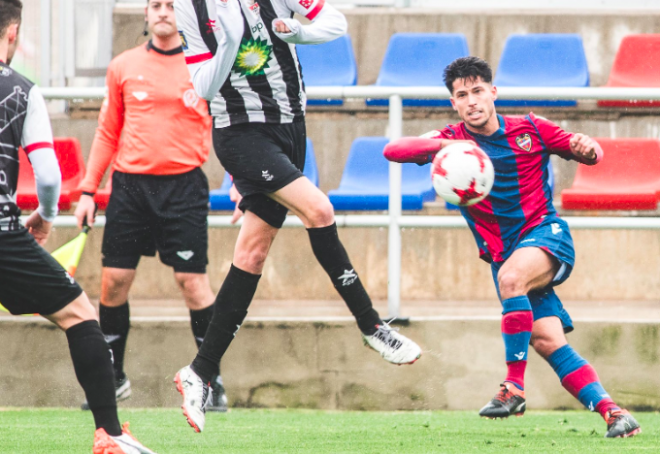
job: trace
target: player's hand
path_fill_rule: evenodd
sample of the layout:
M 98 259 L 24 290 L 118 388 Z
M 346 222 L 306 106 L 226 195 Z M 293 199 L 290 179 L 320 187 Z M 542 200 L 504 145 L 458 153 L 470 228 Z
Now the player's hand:
M 572 153 L 576 156 L 580 157 L 584 159 L 593 161 L 597 158 L 596 149 L 596 143 L 593 139 L 586 135 L 578 133 L 573 135 L 570 141 L 570 148 Z
M 230 201 L 237 203 L 231 219 L 231 224 L 235 224 L 239 220 L 243 213 L 238 206 L 242 198 L 242 197 L 233 183 L 229 191 Z
M 80 198 L 74 214 L 77 220 L 77 225 L 79 229 L 82 229 L 85 222 L 89 227 L 93 226 L 95 219 L 96 204 L 93 197 L 88 195 L 82 194 Z
M 279 33 L 292 33 L 291 29 L 281 20 L 275 20 L 273 24 L 274 26 L 274 31 L 278 32 Z
M 42 246 L 46 243 L 48 238 L 51 231 L 52 223 L 44 220 L 38 212 L 39 211 L 34 211 L 28 218 L 25 223 L 25 226 L 28 230 L 30 234 L 32 234 L 38 244 Z

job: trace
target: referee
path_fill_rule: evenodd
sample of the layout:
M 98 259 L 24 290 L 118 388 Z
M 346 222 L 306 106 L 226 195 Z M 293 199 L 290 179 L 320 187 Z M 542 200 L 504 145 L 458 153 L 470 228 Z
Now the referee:
M 181 39 L 176 27 L 172 0 L 149 0 L 145 9 L 145 30 L 151 31 L 152 39 L 147 43 L 122 53 L 110 63 L 106 78 L 108 93 L 100 113 L 99 122 L 87 165 L 87 173 L 79 188 L 82 192 L 75 214 L 80 226 L 86 218 L 92 226 L 95 208 L 94 196 L 106 170 L 112 164 L 112 191 L 107 209 L 102 248 L 103 263 L 99 314 L 101 327 L 113 351 L 117 400 L 124 400 L 131 395 L 131 384 L 124 371 L 124 357 L 130 322 L 128 295 L 141 256 L 154 256 L 157 250 L 162 262 L 171 267 L 190 313 L 193 336 L 200 346 L 213 314 L 214 298 L 206 272 L 208 239 L 207 226 L 209 192 L 207 179 L 200 167 L 208 159 L 209 151 L 211 122 L 206 101 L 198 97 L 192 85 L 184 58 Z M 208 410 L 227 411 L 227 401 L 221 379 L 219 375 L 212 378 L 213 400 Z

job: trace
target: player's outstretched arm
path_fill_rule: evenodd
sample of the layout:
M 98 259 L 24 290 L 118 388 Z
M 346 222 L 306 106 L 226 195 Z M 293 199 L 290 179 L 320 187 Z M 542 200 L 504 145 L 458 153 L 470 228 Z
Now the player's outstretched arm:
M 420 137 L 405 137 L 391 142 L 384 148 L 384 155 L 388 160 L 401 163 L 410 162 L 420 164 L 425 164 L 432 161 L 436 154 L 443 148 L 453 143 L 460 142 L 465 142 L 475 145 L 474 142 L 467 140 L 458 140 L 442 138 L 440 133 L 435 131 Z
M 408 162 L 420 164 L 424 164 L 432 161 L 434 156 L 443 148 L 446 139 L 441 139 L 417 137 L 405 137 L 393 141 L 387 144 L 384 150 L 384 154 L 385 158 L 391 161 L 403 163 Z
M 575 133 L 570 140 L 570 149 L 574 156 L 576 161 L 588 165 L 595 165 L 602 159 L 603 151 L 597 141 L 586 135 L 579 133 Z
M 303 25 L 295 18 L 283 18 L 273 20 L 272 28 L 276 35 L 285 42 L 295 44 L 319 44 L 333 40 L 347 33 L 347 22 L 345 16 L 331 5 L 322 0 L 284 0 L 290 11 L 301 15 L 312 21 L 311 25 Z
M 240 11 L 240 6 L 237 1 L 221 2 L 217 8 L 215 0 L 205 0 L 196 10 L 193 6 L 192 0 L 177 0 L 175 4 L 175 13 L 177 25 L 180 32 L 186 62 L 191 75 L 192 83 L 199 96 L 209 101 L 213 99 L 227 79 L 235 60 L 243 33 L 243 21 Z

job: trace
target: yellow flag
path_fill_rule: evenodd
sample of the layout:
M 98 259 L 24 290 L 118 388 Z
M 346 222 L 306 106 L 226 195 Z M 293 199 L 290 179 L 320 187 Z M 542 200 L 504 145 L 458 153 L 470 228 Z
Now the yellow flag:
M 81 232 L 73 239 L 51 253 L 51 254 L 66 271 L 72 276 L 75 274 L 78 265 L 84 249 L 90 227 L 84 226 Z M 6 308 L 0 304 L 0 310 L 7 312 Z

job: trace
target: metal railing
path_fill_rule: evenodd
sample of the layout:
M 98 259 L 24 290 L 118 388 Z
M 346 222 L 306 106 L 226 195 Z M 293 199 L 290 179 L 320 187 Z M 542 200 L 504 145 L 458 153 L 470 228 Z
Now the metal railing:
M 461 216 L 421 216 L 401 215 L 401 163 L 390 163 L 390 191 L 388 215 L 335 215 L 338 227 L 388 227 L 388 309 L 390 317 L 400 317 L 401 247 L 401 228 L 464 228 L 468 225 Z M 399 139 L 402 133 L 403 113 L 402 98 L 423 99 L 449 99 L 448 89 L 440 87 L 398 87 L 348 86 L 344 87 L 307 87 L 307 94 L 309 99 L 344 99 L 389 98 L 389 140 Z M 516 99 L 589 100 L 660 100 L 660 88 L 567 88 L 545 87 L 503 87 L 498 89 L 498 99 Z M 566 217 L 569 227 L 577 229 L 660 229 L 660 217 L 636 217 Z M 43 95 L 48 99 L 103 99 L 106 90 L 99 88 L 42 88 Z M 210 215 L 208 219 L 210 228 L 228 228 L 241 226 L 241 221 L 233 226 L 230 222 L 231 216 Z M 71 216 L 59 216 L 54 225 L 60 227 L 75 227 L 77 221 Z M 294 216 L 288 216 L 283 227 L 303 227 L 302 222 Z M 105 225 L 105 216 L 97 216 L 96 225 Z

